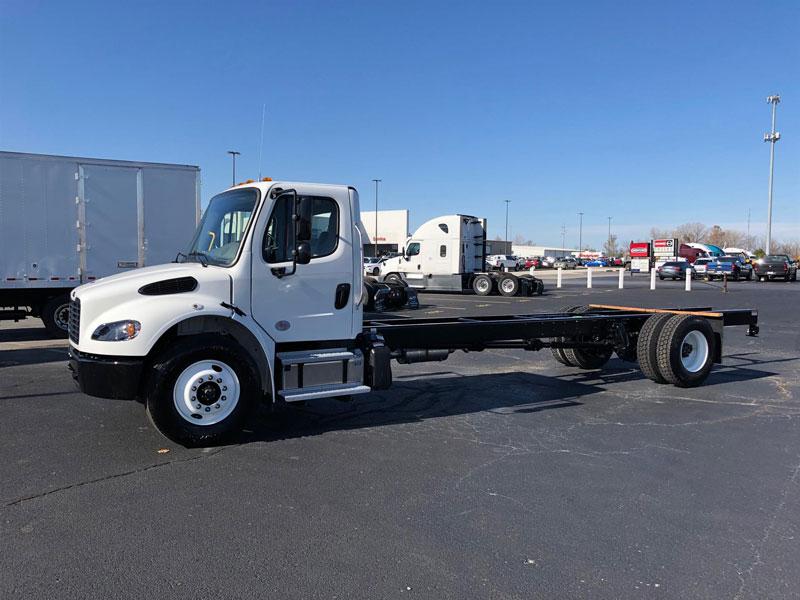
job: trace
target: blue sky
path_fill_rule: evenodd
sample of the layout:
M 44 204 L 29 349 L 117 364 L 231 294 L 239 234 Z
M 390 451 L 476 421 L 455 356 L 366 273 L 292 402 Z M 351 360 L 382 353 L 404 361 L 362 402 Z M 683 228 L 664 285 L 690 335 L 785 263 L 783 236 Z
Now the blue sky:
M 0 0 L 0 150 L 195 164 L 202 168 L 204 201 L 231 183 L 229 149 L 238 150 L 237 179 L 255 178 L 259 171 L 274 178 L 356 185 L 366 210 L 374 206 L 373 178 L 381 178 L 380 208 L 409 208 L 412 228 L 437 215 L 458 212 L 488 217 L 490 237 L 503 233 L 505 200 L 510 198 L 510 230 L 541 244 L 560 245 L 562 224 L 567 226 L 567 245 L 578 243 L 578 211 L 584 211 L 584 241 L 599 246 L 606 237 L 609 214 L 621 241 L 644 238 L 652 226 L 667 227 L 694 220 L 743 228 L 752 208 L 752 232 L 758 233 L 766 220 L 769 146 L 761 140 L 770 127 L 769 94 L 780 92 L 773 220 L 775 238 L 800 237 L 800 35 L 800 2 L 215 2 L 41 2 L 34 0 Z M 262 104 L 267 104 L 263 162 L 258 165 Z

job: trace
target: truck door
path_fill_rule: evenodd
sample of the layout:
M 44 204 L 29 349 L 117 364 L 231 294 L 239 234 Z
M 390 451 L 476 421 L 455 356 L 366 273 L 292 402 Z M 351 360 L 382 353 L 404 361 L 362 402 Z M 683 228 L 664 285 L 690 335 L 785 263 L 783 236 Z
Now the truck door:
M 251 309 L 253 317 L 276 342 L 352 339 L 354 283 L 356 278 L 353 269 L 354 241 L 347 188 L 332 188 L 328 186 L 296 186 L 298 196 L 312 198 L 312 214 L 311 261 L 306 265 L 297 265 L 293 275 L 291 256 L 295 244 L 292 218 L 294 198 L 292 194 L 283 194 L 273 201 L 264 203 L 268 216 L 257 228 L 253 240 Z
M 136 168 L 115 166 L 79 165 L 79 196 L 83 213 L 79 219 L 82 230 L 81 265 L 83 282 L 111 275 L 140 265 L 140 230 L 139 207 L 141 195 L 140 170 Z
M 411 240 L 407 245 L 405 254 L 400 264 L 400 269 L 403 274 L 404 279 L 412 286 L 417 286 L 424 285 L 423 282 L 426 270 L 425 258 L 432 258 L 426 254 L 431 242 L 427 242 L 415 240 Z

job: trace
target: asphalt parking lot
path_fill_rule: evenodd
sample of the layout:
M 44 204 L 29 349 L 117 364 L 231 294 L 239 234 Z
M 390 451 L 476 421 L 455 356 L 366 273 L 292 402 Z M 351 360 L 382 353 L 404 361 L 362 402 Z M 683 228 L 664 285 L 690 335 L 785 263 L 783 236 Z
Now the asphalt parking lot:
M 187 450 L 158 435 L 138 403 L 95 399 L 76 392 L 65 365 L 66 343 L 48 340 L 33 322 L 0 325 L 2 463 L 0 467 L 0 598 L 11 598 L 541 598 L 796 598 L 800 593 L 797 565 L 800 537 L 800 349 L 800 283 L 731 282 L 725 294 L 720 283 L 696 282 L 688 294 L 680 282 L 663 282 L 650 292 L 648 276 L 626 277 L 624 290 L 618 290 L 616 274 L 597 274 L 591 291 L 580 274 L 567 276 L 560 291 L 549 272 L 543 297 L 513 298 L 421 293 L 419 311 L 398 311 L 384 318 L 547 312 L 568 304 L 597 303 L 636 306 L 703 306 L 760 309 L 761 337 L 747 338 L 743 327 L 726 330 L 724 359 L 701 388 L 683 389 L 652 384 L 634 366 L 614 358 L 603 371 L 580 371 L 558 365 L 548 353 L 503 350 L 453 355 L 446 362 L 396 366 L 394 387 L 344 404 L 334 400 L 259 412 L 251 429 L 229 446 Z

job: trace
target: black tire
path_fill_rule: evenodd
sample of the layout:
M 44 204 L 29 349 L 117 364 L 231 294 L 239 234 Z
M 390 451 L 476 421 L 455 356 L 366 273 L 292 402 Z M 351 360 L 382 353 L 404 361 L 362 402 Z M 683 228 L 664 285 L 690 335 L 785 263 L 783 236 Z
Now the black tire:
M 536 294 L 541 296 L 543 294 L 544 290 L 544 285 L 543 280 L 537 278 L 536 283 Z
M 712 327 L 705 318 L 691 315 L 673 315 L 665 325 L 658 338 L 658 346 L 657 357 L 659 370 L 666 381 L 678 387 L 686 388 L 700 386 L 708 376 L 713 366 L 716 347 L 716 339 Z M 698 353 L 692 366 L 692 355 L 693 351 Z M 693 339 L 697 341 L 696 345 L 692 343 Z
M 497 284 L 498 290 L 502 296 L 510 297 L 518 294 L 520 285 L 518 278 L 513 275 L 507 274 L 500 277 Z
M 473 289 L 478 296 L 488 296 L 492 293 L 494 286 L 492 278 L 484 274 L 479 274 L 474 279 L 472 283 Z
M 381 268 L 377 267 L 373 269 L 372 274 L 374 276 L 378 276 L 380 273 L 380 269 Z
M 663 276 L 659 276 L 659 278 L 662 282 L 664 279 L 664 277 Z
M 751 269 L 750 271 L 749 269 L 747 277 L 747 281 L 752 281 L 753 277 L 753 273 Z
M 564 349 L 564 354 L 566 359 L 569 363 L 582 369 L 589 370 L 599 369 L 605 365 L 611 357 L 614 351 L 612 347 L 596 349 L 574 348 Z M 591 312 L 591 308 L 587 306 L 582 306 L 572 311 L 575 314 L 581 314 Z M 577 341 L 581 341 L 581 338 L 572 338 Z
M 792 274 L 791 279 L 791 281 L 796 281 L 797 279 L 797 271 L 796 271 Z
M 396 283 L 404 286 L 407 284 L 400 275 L 396 273 L 391 273 L 384 278 L 384 281 L 389 282 Z
M 741 271 L 737 270 L 735 271 L 734 272 L 734 281 L 738 282 L 740 279 L 740 272 Z
M 668 382 L 659 371 L 657 358 L 658 342 L 659 336 L 666 323 L 673 315 L 666 313 L 664 314 L 654 314 L 647 319 L 638 334 L 637 347 L 637 359 L 641 370 L 644 375 L 654 382 L 663 384 Z
M 47 332 L 50 337 L 64 339 L 68 337 L 69 304 L 70 300 L 69 295 L 61 295 L 52 298 L 45 303 L 41 311 L 40 316 Z
M 561 348 L 550 348 L 552 355 L 556 361 L 566 366 L 578 366 L 569 362 L 565 354 L 565 350 Z M 582 308 L 581 305 L 576 305 L 572 306 L 566 306 L 559 309 L 556 313 L 570 313 L 578 309 Z M 563 341 L 564 338 L 558 337 L 556 338 L 551 338 L 551 341 Z
M 791 281 L 790 276 L 788 274 L 783 277 L 785 283 Z
M 147 413 L 152 423 L 160 432 L 171 440 L 186 446 L 208 446 L 221 443 L 240 430 L 245 420 L 261 396 L 261 386 L 257 368 L 252 358 L 239 344 L 229 338 L 210 334 L 182 337 L 165 348 L 156 357 L 150 367 L 145 386 L 145 401 Z M 238 381 L 238 396 L 233 407 L 228 414 L 222 400 L 228 390 L 222 387 L 213 379 L 207 383 L 209 393 L 205 401 L 198 400 L 197 418 L 191 421 L 179 411 L 174 395 L 178 379 L 187 377 L 190 367 L 202 362 L 210 363 L 212 371 L 220 373 L 220 378 L 234 379 L 228 376 L 231 370 Z M 222 410 L 223 420 L 209 425 L 199 425 L 206 413 L 210 413 L 215 407 Z

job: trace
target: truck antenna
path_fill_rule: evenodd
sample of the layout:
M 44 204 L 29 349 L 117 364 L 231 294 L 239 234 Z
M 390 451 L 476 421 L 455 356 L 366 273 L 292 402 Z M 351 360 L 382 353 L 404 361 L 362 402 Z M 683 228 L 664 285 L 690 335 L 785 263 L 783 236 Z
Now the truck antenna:
M 262 177 L 261 170 L 262 161 L 263 145 L 264 132 L 265 116 L 265 102 L 262 106 L 262 121 L 261 134 L 259 156 L 258 168 L 259 167 L 258 181 L 261 181 Z

